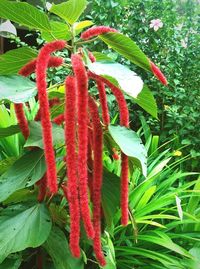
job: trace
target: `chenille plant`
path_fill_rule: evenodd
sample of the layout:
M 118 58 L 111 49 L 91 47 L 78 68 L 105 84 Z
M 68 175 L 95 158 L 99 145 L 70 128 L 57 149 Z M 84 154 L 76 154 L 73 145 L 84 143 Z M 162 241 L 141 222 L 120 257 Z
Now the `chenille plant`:
M 129 128 L 129 112 L 126 100 L 127 95 L 132 98 L 148 112 L 156 109 L 155 101 L 150 91 L 139 76 L 125 66 L 112 61 L 108 56 L 101 53 L 91 51 L 93 42 L 102 41 L 131 62 L 156 76 L 166 86 L 167 80 L 160 70 L 139 48 L 130 38 L 107 26 L 93 26 L 91 21 L 76 22 L 88 3 L 84 0 L 71 0 L 57 5 L 53 4 L 49 10 L 49 17 L 38 9 L 26 3 L 1 0 L 0 5 L 0 17 L 39 31 L 45 41 L 39 51 L 25 47 L 10 51 L 1 56 L 0 69 L 0 99 L 8 107 L 13 103 L 18 124 L 0 129 L 2 138 L 22 132 L 24 139 L 24 146 L 19 158 L 0 178 L 0 199 L 2 206 L 0 221 L 0 261 L 5 263 L 14 258 L 11 254 L 22 251 L 18 257 L 19 263 L 23 258 L 23 264 L 27 263 L 26 256 L 26 249 L 31 247 L 36 249 L 34 254 L 37 258 L 37 268 L 43 269 L 49 261 L 48 256 L 43 254 L 43 248 L 50 255 L 56 268 L 68 268 L 63 261 L 58 261 L 53 251 L 54 246 L 62 243 L 68 262 L 73 261 L 74 265 L 70 268 L 76 268 L 83 258 L 87 261 L 81 248 L 85 241 L 92 246 L 97 262 L 101 267 L 106 266 L 106 256 L 102 249 L 101 234 L 103 227 L 102 220 L 110 221 L 108 212 L 111 207 L 105 193 L 105 181 L 108 188 L 111 181 L 103 160 L 103 153 L 104 147 L 114 159 L 121 159 L 120 173 L 121 177 L 120 184 L 116 180 L 116 185 L 120 190 L 121 225 L 126 227 L 129 223 L 128 191 L 129 183 L 129 176 L 135 169 L 139 169 L 146 177 L 146 151 L 138 135 Z M 113 125 L 109 113 L 106 91 L 110 90 L 116 100 L 119 112 L 119 125 Z M 48 68 L 59 68 L 66 78 L 58 84 L 52 85 L 48 79 Z M 32 97 L 36 100 L 37 111 L 31 122 L 27 116 L 32 111 L 29 101 Z M 69 232 L 69 250 L 67 250 L 66 236 Z M 94 86 L 99 97 L 93 92 Z

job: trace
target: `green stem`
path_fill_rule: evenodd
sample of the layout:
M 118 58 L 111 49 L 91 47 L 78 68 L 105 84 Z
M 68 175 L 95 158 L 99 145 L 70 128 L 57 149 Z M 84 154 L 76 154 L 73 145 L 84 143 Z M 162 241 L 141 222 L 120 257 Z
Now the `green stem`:
M 86 44 L 92 42 L 96 41 L 98 38 L 99 37 L 95 37 L 95 38 L 89 40 L 77 42 L 76 41 L 76 45 Z

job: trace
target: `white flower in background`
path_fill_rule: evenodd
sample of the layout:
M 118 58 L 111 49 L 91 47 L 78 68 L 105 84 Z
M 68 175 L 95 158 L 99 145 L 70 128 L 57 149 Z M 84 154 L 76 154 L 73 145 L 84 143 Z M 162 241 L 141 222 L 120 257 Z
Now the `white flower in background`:
M 52 5 L 50 2 L 46 2 L 46 7 L 48 11 L 51 9 Z
M 187 47 L 187 43 L 186 39 L 182 39 L 181 42 L 181 46 L 186 49 Z
M 153 31 L 158 31 L 158 29 L 163 27 L 163 22 L 159 19 L 155 19 L 151 20 L 150 24 L 150 28 L 153 28 L 155 30 Z

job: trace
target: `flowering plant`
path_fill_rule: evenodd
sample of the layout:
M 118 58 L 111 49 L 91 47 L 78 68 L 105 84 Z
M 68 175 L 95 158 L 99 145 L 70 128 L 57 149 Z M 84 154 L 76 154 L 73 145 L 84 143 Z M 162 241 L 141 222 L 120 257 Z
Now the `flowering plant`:
M 124 57 L 145 70 L 153 73 L 166 86 L 168 81 L 160 70 L 139 48 L 130 38 L 107 26 L 93 26 L 91 21 L 76 22 L 88 3 L 84 0 L 70 0 L 61 4 L 51 6 L 49 11 L 66 22 L 51 20 L 43 13 L 29 4 L 11 2 L 6 0 L 2 0 L 0 4 L 0 16 L 33 29 L 39 30 L 46 41 L 40 50 L 36 51 L 29 48 L 20 48 L 7 53 L 2 56 L 2 64 L 6 67 L 1 71 L 0 82 L 0 99 L 7 104 L 13 103 L 18 125 L 8 127 L 4 132 L 6 136 L 21 132 L 25 138 L 21 156 L 1 177 L 0 201 L 4 202 L 9 199 L 9 205 L 14 211 L 7 219 L 7 209 L 3 209 L 2 213 L 6 220 L 0 224 L 3 234 L 11 234 L 11 228 L 15 231 L 12 237 L 8 237 L 6 243 L 1 246 L 2 252 L 0 258 L 2 263 L 9 254 L 18 252 L 31 247 L 35 248 L 44 245 L 51 257 L 52 255 L 48 245 L 54 235 L 62 235 L 68 225 L 70 251 L 73 257 L 81 259 L 80 237 L 85 232 L 87 237 L 92 243 L 95 256 L 100 266 L 106 266 L 106 261 L 101 244 L 101 219 L 108 219 L 106 209 L 109 205 L 105 205 L 103 185 L 104 181 L 103 173 L 105 169 L 103 161 L 103 149 L 112 156 L 114 151 L 114 159 L 121 159 L 120 204 L 122 225 L 126 226 L 129 221 L 128 198 L 129 172 L 137 167 L 146 177 L 146 151 L 138 135 L 129 128 L 129 112 L 125 97 L 127 94 L 148 112 L 154 107 L 155 101 L 150 91 L 137 74 L 126 67 L 113 61 L 106 54 L 89 51 L 87 45 L 98 40 L 102 41 Z M 119 110 L 120 125 L 111 124 L 106 92 L 109 88 L 117 102 Z M 47 81 L 47 68 L 60 68 L 67 78 L 59 85 L 50 85 Z M 30 203 L 21 204 L 19 200 L 12 205 L 12 194 L 15 198 L 16 191 L 29 190 L 32 188 L 37 195 L 37 200 L 33 196 Z M 35 100 L 35 111 L 32 120 L 27 119 L 25 110 L 30 108 L 30 99 Z M 51 208 L 62 208 L 69 218 L 64 218 L 61 226 L 58 220 L 60 215 Z M 91 82 L 95 85 L 99 98 L 95 98 L 90 91 Z M 69 56 L 65 58 L 51 55 L 62 50 Z M 38 252 L 38 267 L 42 269 L 41 253 Z M 33 72 L 37 78 L 35 83 L 29 78 Z M 23 236 L 21 229 L 26 226 Z M 81 232 L 81 220 L 84 228 Z M 62 86 L 65 91 L 59 91 Z

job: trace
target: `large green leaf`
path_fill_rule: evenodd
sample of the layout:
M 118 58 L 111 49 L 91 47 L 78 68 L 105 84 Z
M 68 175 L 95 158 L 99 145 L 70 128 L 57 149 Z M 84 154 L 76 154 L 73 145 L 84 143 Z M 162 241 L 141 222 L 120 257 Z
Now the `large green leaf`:
M 120 181 L 119 177 L 112 173 L 111 173 L 105 169 L 104 170 L 103 180 L 102 191 L 102 205 L 104 213 L 105 218 L 108 226 L 110 226 L 112 222 L 114 216 L 116 212 L 119 207 L 120 203 Z
M 0 56 L 0 75 L 8 75 L 17 74 L 20 69 L 28 62 L 32 60 L 37 57 L 37 51 L 27 47 L 22 47 L 24 48 L 20 48 L 12 50 L 11 50 Z
M 30 135 L 27 140 L 25 146 L 25 147 L 34 146 L 39 147 L 43 149 L 44 148 L 43 141 L 42 131 L 41 126 L 41 124 L 42 123 L 33 121 L 29 123 L 30 131 Z M 64 144 L 64 132 L 63 128 L 55 124 L 53 124 L 52 127 L 53 139 L 53 143 L 54 145 L 59 144 Z
M 79 259 L 72 257 L 67 240 L 65 235 L 62 231 L 62 230 L 57 227 L 53 227 L 49 236 L 47 240 L 44 244 L 43 246 L 48 253 L 51 257 L 54 263 L 55 269 L 82 269 L 84 268 L 84 264 L 82 259 Z
M 38 204 L 24 210 L 20 210 L 14 206 L 9 208 L 9 210 L 6 209 L 1 212 L 0 221 L 0 263 L 11 253 L 17 252 L 25 249 L 29 247 L 33 247 L 33 248 L 37 247 L 41 245 L 45 242 L 49 235 L 51 228 L 51 221 L 48 210 L 44 204 Z
M 143 87 L 143 82 L 139 76 L 137 76 L 137 74 L 126 67 L 118 63 L 112 62 L 96 62 L 89 64 L 88 67 L 92 72 L 103 77 L 104 77 L 109 80 L 114 84 L 118 86 L 127 94 L 135 98 L 137 97 L 137 96 L 141 91 Z
M 0 264 L 0 269 L 17 269 L 20 267 L 22 260 L 20 258 L 16 258 L 12 257 L 14 258 L 8 258 L 3 261 L 4 262 Z
M 12 75 L 14 76 L 0 76 L 0 100 L 5 99 L 15 103 L 21 103 L 26 102 L 37 94 L 36 84 L 29 79 L 28 78 L 17 75 Z
M 0 128 L 0 139 L 6 137 L 16 134 L 20 132 L 20 128 L 19 125 L 12 125 L 6 128 Z
M 51 29 L 51 31 L 42 31 L 42 38 L 46 40 L 48 42 L 58 39 L 59 40 L 67 40 L 67 41 L 71 39 L 71 33 L 68 25 L 64 23 L 55 21 L 50 21 Z
M 13 164 L 0 178 L 0 202 L 4 201 L 6 199 L 13 193 L 18 190 L 32 185 L 41 178 L 44 174 L 46 169 L 44 157 L 44 154 L 42 150 L 32 150 L 24 155 Z
M 87 5 L 87 1 L 85 0 L 69 0 L 69 1 L 56 5 L 54 3 L 49 11 L 57 15 L 65 20 L 69 23 L 72 24 L 77 21 L 77 20 L 83 12 L 85 9 Z
M 145 69 L 146 70 L 150 71 L 150 65 L 149 61 L 147 57 L 140 49 L 130 38 L 119 33 L 108 33 L 106 34 L 98 36 L 108 45 L 113 49 L 126 58 L 135 64 Z
M 112 137 L 118 145 L 122 151 L 122 152 L 126 154 L 127 156 L 132 157 L 134 164 L 142 170 L 144 176 L 146 176 L 147 172 L 147 153 L 145 148 L 143 145 L 141 140 L 135 132 L 125 127 L 119 126 L 115 126 L 109 125 L 108 129 Z
M 48 19 L 48 17 L 42 12 L 33 6 L 27 3 L 23 3 L 14 1 L 1 0 L 0 3 L 0 17 L 6 19 L 8 19 L 15 22 L 28 27 L 32 29 L 47 30 L 51 30 L 50 25 Z
M 157 118 L 157 113 L 158 113 L 157 109 L 157 105 L 154 97 L 152 93 L 146 85 L 145 84 L 142 90 L 137 97 L 137 98 L 134 99 L 135 102 L 147 112 L 154 117 Z

